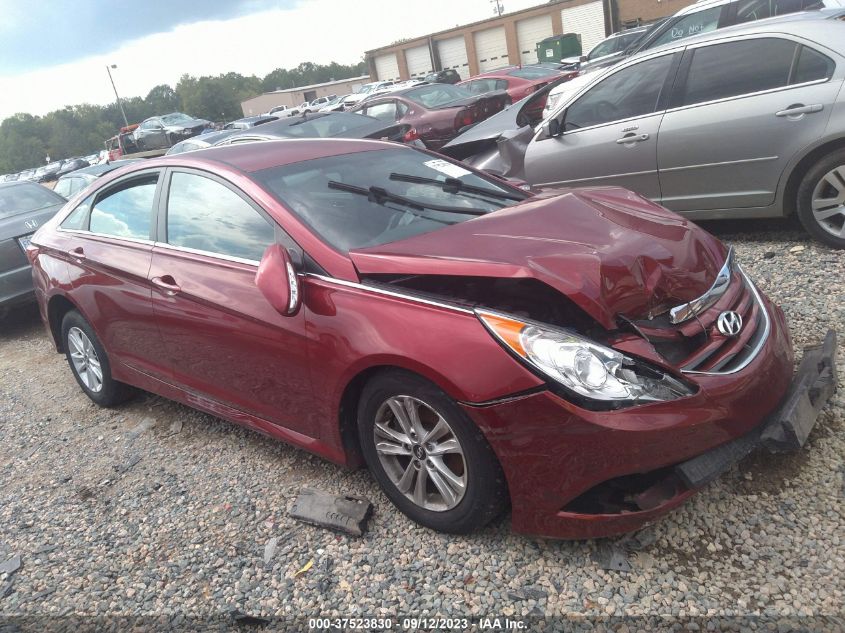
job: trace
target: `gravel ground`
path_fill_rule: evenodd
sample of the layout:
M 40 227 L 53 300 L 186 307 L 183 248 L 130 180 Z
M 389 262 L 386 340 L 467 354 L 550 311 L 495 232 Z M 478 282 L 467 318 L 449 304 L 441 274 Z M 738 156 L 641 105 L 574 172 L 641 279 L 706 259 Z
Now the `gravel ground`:
M 638 538 L 575 542 L 544 541 L 511 534 L 507 517 L 475 536 L 451 537 L 419 528 L 393 508 L 366 471 L 348 472 L 297 449 L 149 394 L 111 411 L 94 406 L 78 389 L 62 357 L 54 353 L 34 309 L 14 311 L 0 327 L 0 563 L 19 554 L 21 569 L 0 575 L 0 614 L 39 616 L 63 615 L 203 617 L 234 612 L 290 618 L 300 615 L 378 616 L 433 615 L 566 616 L 574 627 L 582 616 L 665 616 L 664 625 L 690 616 L 688 628 L 708 628 L 703 617 L 762 616 L 742 622 L 763 626 L 767 618 L 827 616 L 830 630 L 845 630 L 845 388 L 826 407 L 804 450 L 791 456 L 753 455 L 675 512 L 641 532 Z M 706 226 L 735 246 L 741 262 L 763 290 L 785 309 L 797 348 L 819 341 L 828 327 L 840 328 L 840 347 L 845 343 L 845 255 L 812 242 L 790 222 L 731 222 Z M 323 490 L 367 495 L 377 507 L 367 535 L 360 540 L 294 522 L 286 512 L 303 484 Z M 631 568 L 628 572 L 602 570 L 593 557 L 608 547 L 624 548 Z M 265 564 L 265 546 L 272 537 L 279 540 L 271 559 Z M 820 620 L 794 620 L 814 630 Z M 627 623 L 631 631 L 642 628 L 635 618 Z M 845 374 L 840 348 L 839 377 Z

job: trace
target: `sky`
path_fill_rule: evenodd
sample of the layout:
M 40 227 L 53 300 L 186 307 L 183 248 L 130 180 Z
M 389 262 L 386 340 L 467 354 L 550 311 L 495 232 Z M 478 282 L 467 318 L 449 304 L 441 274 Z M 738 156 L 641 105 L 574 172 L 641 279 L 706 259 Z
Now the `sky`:
M 20 111 L 40 115 L 62 107 L 82 103 L 106 104 L 115 100 L 105 66 L 116 65 L 112 72 L 120 97 L 145 96 L 152 87 L 163 83 L 175 86 L 181 75 L 216 75 L 232 71 L 262 77 L 276 68 L 292 68 L 305 61 L 323 64 L 333 61 L 346 64 L 361 60 L 365 51 L 391 43 L 495 16 L 492 0 L 144 0 L 50 0 L 0 0 L 0 120 Z M 543 0 L 503 0 L 507 13 L 540 4 Z

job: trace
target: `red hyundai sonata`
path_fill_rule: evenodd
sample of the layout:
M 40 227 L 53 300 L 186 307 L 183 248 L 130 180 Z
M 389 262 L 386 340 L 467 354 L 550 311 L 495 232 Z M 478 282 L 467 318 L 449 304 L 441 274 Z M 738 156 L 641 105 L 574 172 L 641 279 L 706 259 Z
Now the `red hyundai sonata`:
M 82 390 L 98 405 L 116 406 L 138 387 L 231 420 L 354 468 L 365 462 L 389 498 L 414 521 L 434 529 L 462 533 L 481 527 L 512 505 L 514 530 L 548 537 L 583 538 L 628 531 L 675 506 L 754 447 L 793 448 L 801 444 L 833 387 L 832 334 L 793 383 L 792 350 L 783 313 L 754 286 L 727 247 L 695 225 L 624 189 L 600 188 L 537 196 L 431 153 L 382 141 L 288 140 L 206 150 L 135 164 L 108 175 L 77 196 L 33 237 L 29 252 L 42 319 Z

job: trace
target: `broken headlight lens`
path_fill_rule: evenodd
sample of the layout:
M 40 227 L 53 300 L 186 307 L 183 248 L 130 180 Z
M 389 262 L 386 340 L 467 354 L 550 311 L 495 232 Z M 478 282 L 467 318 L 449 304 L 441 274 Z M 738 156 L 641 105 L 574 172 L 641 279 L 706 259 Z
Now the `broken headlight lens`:
M 530 365 L 572 392 L 585 399 L 613 405 L 635 404 L 671 400 L 693 394 L 694 390 L 685 383 L 662 371 L 610 348 L 592 342 L 575 334 L 545 325 L 485 311 L 477 311 L 477 315 L 494 336 L 511 351 Z

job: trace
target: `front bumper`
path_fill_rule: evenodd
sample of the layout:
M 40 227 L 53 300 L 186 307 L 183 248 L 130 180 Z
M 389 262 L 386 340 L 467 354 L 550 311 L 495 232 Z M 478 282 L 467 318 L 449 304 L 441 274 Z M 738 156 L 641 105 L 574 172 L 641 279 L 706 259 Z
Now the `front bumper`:
M 766 301 L 773 328 L 763 348 L 750 365 L 736 374 L 699 377 L 699 393 L 677 401 L 656 403 L 610 412 L 588 412 L 545 390 L 486 405 L 463 404 L 464 409 L 485 434 L 505 471 L 512 503 L 514 531 L 545 537 L 576 539 L 602 537 L 631 531 L 686 501 L 694 492 L 758 446 L 787 450 L 803 445 L 819 411 L 835 389 L 836 380 L 834 362 L 835 335 L 831 332 L 820 349 L 808 352 L 794 380 L 791 346 L 783 312 Z M 606 502 L 610 498 L 624 500 L 618 507 Z
M 837 376 L 835 360 L 836 346 L 836 333 L 829 329 L 822 344 L 805 350 L 802 360 L 787 394 L 779 408 L 767 417 L 762 424 L 740 438 L 709 451 L 676 466 L 674 471 L 686 487 L 692 489 L 699 488 L 709 483 L 734 464 L 756 449 L 763 448 L 772 453 L 788 452 L 800 449 L 806 441 L 820 411 L 837 389 Z

